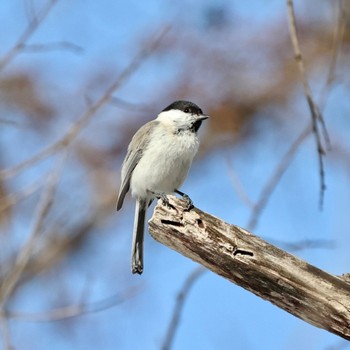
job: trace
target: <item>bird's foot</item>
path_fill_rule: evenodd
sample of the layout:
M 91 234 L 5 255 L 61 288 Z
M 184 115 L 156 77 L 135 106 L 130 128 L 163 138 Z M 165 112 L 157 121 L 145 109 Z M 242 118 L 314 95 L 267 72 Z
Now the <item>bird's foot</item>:
M 186 194 L 184 194 L 183 198 L 186 202 L 187 209 L 186 207 L 185 211 L 189 211 L 194 208 L 193 202 L 190 197 Z
M 165 206 L 166 206 L 170 209 L 175 209 L 175 207 L 170 203 L 168 198 L 166 194 L 165 193 L 161 193 L 159 194 L 158 195 L 158 199 L 161 199 L 162 200 L 162 204 Z
M 189 196 L 185 193 L 178 190 L 175 190 L 176 193 L 182 196 L 182 197 L 186 202 L 186 207 L 185 211 L 189 211 L 194 208 L 193 202 Z

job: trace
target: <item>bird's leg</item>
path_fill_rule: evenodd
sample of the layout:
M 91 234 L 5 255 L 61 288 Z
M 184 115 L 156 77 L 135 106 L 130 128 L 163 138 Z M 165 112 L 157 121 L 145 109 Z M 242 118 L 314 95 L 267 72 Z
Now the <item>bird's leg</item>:
M 180 195 L 186 202 L 187 207 L 186 211 L 190 211 L 193 207 L 194 208 L 193 202 L 189 196 L 183 192 L 176 189 L 174 192 Z
M 162 192 L 161 194 L 160 192 L 158 199 L 162 199 L 162 204 L 166 206 L 171 209 L 175 209 L 175 207 L 170 203 L 168 198 L 166 194 L 167 193 Z
M 171 209 L 175 209 L 175 207 L 170 203 L 168 198 L 167 197 L 166 193 L 164 192 L 157 193 L 157 192 L 150 191 L 152 194 L 156 196 L 156 198 L 160 199 L 162 200 L 162 204 L 166 206 Z

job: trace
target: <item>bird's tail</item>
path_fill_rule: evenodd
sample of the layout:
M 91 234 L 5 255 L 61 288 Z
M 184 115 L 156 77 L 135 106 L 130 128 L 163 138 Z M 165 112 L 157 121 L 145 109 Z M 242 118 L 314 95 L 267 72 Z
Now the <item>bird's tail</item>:
M 137 199 L 136 203 L 135 212 L 132 247 L 132 273 L 142 274 L 143 270 L 143 250 L 144 234 L 145 218 L 146 214 L 147 204 L 145 200 Z

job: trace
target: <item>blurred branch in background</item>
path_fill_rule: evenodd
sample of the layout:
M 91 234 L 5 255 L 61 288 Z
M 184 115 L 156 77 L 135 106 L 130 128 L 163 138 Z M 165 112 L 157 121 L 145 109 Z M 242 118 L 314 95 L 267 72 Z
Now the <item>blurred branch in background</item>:
M 21 126 L 16 122 L 12 120 L 9 120 L 1 118 L 0 120 L 0 124 L 2 124 L 8 126 L 14 127 L 16 128 L 20 128 Z
M 84 49 L 78 45 L 75 44 L 70 42 L 63 41 L 61 42 L 57 42 L 38 44 L 23 45 L 22 50 L 23 52 L 32 53 L 48 52 L 49 51 L 61 50 L 68 51 L 75 54 L 80 54 L 84 52 Z
M 11 295 L 16 287 L 18 282 L 32 255 L 39 236 L 42 232 L 42 228 L 44 221 L 48 214 L 54 200 L 55 193 L 66 156 L 66 151 L 48 178 L 46 188 L 44 189 L 39 202 L 37 206 L 33 221 L 32 228 L 28 236 L 26 241 L 18 253 L 14 264 L 9 271 L 7 271 L 5 276 L 1 282 L 0 289 L 0 316 L 2 319 L 2 324 L 4 329 L 4 333 L 8 334 L 6 338 L 5 346 L 10 348 L 10 336 L 7 324 L 5 310 L 6 304 Z
M 58 0 L 49 0 L 45 6 L 35 15 L 32 16 L 29 23 L 24 31 L 20 36 L 15 44 L 0 60 L 0 71 L 4 69 L 25 47 L 27 42 L 45 19 L 54 7 L 58 2 Z
M 12 344 L 9 326 L 9 321 L 7 317 L 3 317 L 0 312 L 0 324 L 1 332 L 3 336 L 3 340 L 4 350 L 14 350 L 14 348 Z
M 252 209 L 250 217 L 248 221 L 247 228 L 249 230 L 254 230 L 256 227 L 259 219 L 264 209 L 267 205 L 268 201 L 281 179 L 286 170 L 293 160 L 298 150 L 301 145 L 311 133 L 311 127 L 306 127 L 292 144 L 276 167 L 276 168 L 264 186 L 261 190 L 259 198 L 254 205 Z
M 288 12 L 288 19 L 291 41 L 293 45 L 294 55 L 296 61 L 299 69 L 306 99 L 312 116 L 312 131 L 315 137 L 317 149 L 319 164 L 320 186 L 320 199 L 319 203 L 321 209 L 323 206 L 324 194 L 325 188 L 326 190 L 324 163 L 323 158 L 326 153 L 323 143 L 330 144 L 328 133 L 325 124 L 324 119 L 317 105 L 314 100 L 306 75 L 303 58 L 300 48 L 297 34 L 295 13 L 294 9 L 293 0 L 287 0 Z M 322 139 L 318 124 L 320 124 L 323 132 L 324 142 Z
M 152 113 L 154 112 L 152 107 L 150 105 L 146 105 L 137 103 L 132 103 L 134 102 L 127 101 L 118 97 L 112 97 L 111 101 L 111 105 L 112 104 L 120 108 L 127 109 L 125 110 L 130 110 L 134 112 L 145 113 Z
M 183 311 L 184 306 L 186 299 L 188 299 L 189 294 L 194 285 L 198 280 L 207 270 L 203 266 L 199 266 L 192 271 L 185 280 L 180 290 L 177 295 L 172 315 L 162 347 L 162 350 L 170 350 L 172 346 L 176 332 L 180 323 L 181 318 Z
M 97 111 L 111 100 L 112 96 L 120 86 L 128 80 L 131 76 L 140 66 L 149 55 L 155 50 L 170 28 L 168 27 L 163 27 L 152 43 L 143 48 L 130 62 L 125 69 L 121 72 L 116 80 L 107 88 L 102 96 L 81 115 L 78 119 L 61 138 L 45 148 L 32 157 L 11 168 L 0 171 L 0 179 L 6 179 L 16 175 L 27 168 L 32 166 L 64 148 L 72 142 L 95 115 Z
M 134 288 L 135 289 L 127 290 L 121 293 L 117 293 L 95 302 L 89 302 L 84 300 L 81 302 L 76 304 L 45 311 L 33 313 L 29 313 L 12 311 L 3 311 L 3 314 L 0 314 L 3 318 L 26 322 L 50 322 L 64 320 L 70 318 L 82 316 L 91 313 L 97 313 L 116 306 L 133 297 L 139 290 Z
M 42 193 L 34 215 L 32 227 L 26 241 L 23 245 L 18 254 L 14 265 L 12 269 L 8 271 L 0 286 L 0 309 L 4 309 L 7 300 L 11 295 L 15 288 L 31 256 L 37 240 L 42 231 L 42 227 L 45 219 L 49 212 L 49 211 L 53 204 L 56 190 L 67 154 L 68 150 L 62 154 L 62 159 L 57 160 L 57 165 L 48 178 L 46 187 Z
M 319 106 L 321 111 L 323 111 L 327 102 L 329 96 L 330 90 L 335 82 L 337 81 L 336 67 L 341 53 L 341 48 L 343 44 L 344 38 L 345 33 L 348 20 L 348 14 L 347 9 L 345 5 L 345 0 L 338 0 L 337 13 L 337 20 L 334 26 L 332 44 L 332 52 L 328 74 L 327 78 L 322 90 L 321 90 Z
M 3 212 L 9 210 L 23 200 L 27 198 L 39 190 L 43 185 L 48 177 L 48 174 L 45 174 L 45 175 L 16 193 L 13 193 L 7 194 L 0 198 L 0 218 L 2 213 Z

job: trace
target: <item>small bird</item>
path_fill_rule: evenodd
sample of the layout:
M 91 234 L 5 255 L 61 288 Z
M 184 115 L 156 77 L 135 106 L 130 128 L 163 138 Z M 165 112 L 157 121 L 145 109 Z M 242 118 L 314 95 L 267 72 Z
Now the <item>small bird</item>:
M 126 194 L 131 187 L 132 197 L 136 198 L 136 203 L 132 247 L 132 273 L 143 274 L 143 245 L 146 210 L 155 198 L 161 198 L 166 205 L 170 205 L 166 195 L 172 193 L 177 193 L 187 200 L 189 208 L 193 206 L 189 196 L 179 190 L 186 177 L 194 157 L 198 150 L 199 144 L 197 132 L 204 120 L 208 118 L 197 105 L 191 102 L 179 100 L 174 102 L 167 107 L 153 120 L 142 126 L 134 135 L 128 147 L 127 154 L 123 162 L 121 173 L 121 184 L 117 202 L 117 210 L 121 209 Z

